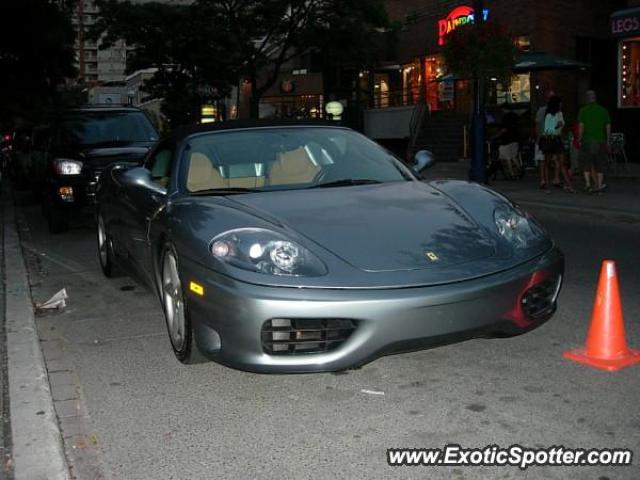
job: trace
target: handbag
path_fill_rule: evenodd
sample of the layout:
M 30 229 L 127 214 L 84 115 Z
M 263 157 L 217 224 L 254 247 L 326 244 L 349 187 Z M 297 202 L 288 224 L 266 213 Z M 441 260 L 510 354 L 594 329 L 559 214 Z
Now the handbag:
M 540 137 L 539 143 L 539 147 L 542 152 L 546 154 L 558 153 L 562 151 L 563 144 L 562 139 L 559 135 L 544 135 Z

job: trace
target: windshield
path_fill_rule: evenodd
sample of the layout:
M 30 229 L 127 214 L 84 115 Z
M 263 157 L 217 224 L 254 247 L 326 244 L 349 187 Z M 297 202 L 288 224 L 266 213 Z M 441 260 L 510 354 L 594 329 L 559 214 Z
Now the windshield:
M 314 127 L 299 127 L 295 128 L 271 128 L 223 132 L 216 132 L 191 138 L 185 156 L 187 163 L 187 190 L 193 193 L 210 191 L 222 193 L 226 190 L 238 192 L 310 188 L 324 186 L 341 186 L 406 181 L 413 178 L 406 168 L 396 158 L 372 141 L 357 133 L 346 129 Z
M 97 146 L 101 145 L 108 146 L 124 145 L 139 142 L 152 142 L 157 140 L 157 134 L 144 112 L 112 112 L 81 112 L 64 118 L 61 123 L 58 135 L 58 144 L 65 146 Z

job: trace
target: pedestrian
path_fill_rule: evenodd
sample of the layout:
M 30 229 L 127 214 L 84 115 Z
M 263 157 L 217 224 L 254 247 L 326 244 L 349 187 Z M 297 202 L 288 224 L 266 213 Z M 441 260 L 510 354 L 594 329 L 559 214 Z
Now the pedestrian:
M 514 180 L 521 177 L 524 172 L 519 156 L 519 142 L 520 138 L 519 127 L 519 118 L 517 114 L 509 110 L 502 116 L 502 124 L 500 129 L 492 139 L 492 143 L 498 144 L 498 159 L 501 165 L 502 170 L 508 180 Z
M 562 173 L 564 184 L 563 188 L 566 192 L 575 193 L 564 159 L 564 145 L 562 137 L 562 133 L 565 125 L 564 117 L 562 111 L 562 99 L 558 96 L 554 95 L 549 99 L 546 110 L 543 135 L 540 140 L 540 146 L 545 156 L 545 160 L 546 178 L 548 179 L 550 169 L 552 168 L 558 172 Z M 550 193 L 548 182 L 545 186 L 547 193 Z M 554 184 L 560 184 L 559 180 L 556 182 L 554 178 Z
M 544 134 L 545 126 L 545 119 L 547 111 L 547 104 L 550 99 L 556 96 L 554 90 L 549 90 L 546 103 L 538 108 L 535 118 L 536 134 L 535 158 L 539 165 L 540 185 L 540 189 L 544 189 L 546 190 L 550 183 L 549 180 L 549 166 L 545 161 L 545 155 L 540 147 L 540 140 Z M 559 168 L 554 168 L 553 183 L 555 185 L 560 185 L 559 172 Z
M 589 90 L 586 95 L 586 105 L 582 107 L 579 113 L 579 127 L 580 165 L 584 175 L 585 183 L 585 191 L 601 193 L 608 187 L 604 182 L 604 170 L 606 165 L 608 149 L 611 137 L 611 121 L 609 113 L 604 107 L 597 103 L 596 91 Z

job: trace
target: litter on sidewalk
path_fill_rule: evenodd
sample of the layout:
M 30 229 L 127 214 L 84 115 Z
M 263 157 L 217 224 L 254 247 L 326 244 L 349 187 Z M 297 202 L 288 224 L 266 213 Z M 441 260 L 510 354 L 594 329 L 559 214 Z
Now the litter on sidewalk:
M 45 302 L 36 304 L 36 311 L 55 310 L 63 310 L 66 306 L 66 299 L 68 299 L 68 295 L 65 288 L 63 288 L 46 301 Z
M 370 395 L 384 396 L 386 394 L 382 391 L 378 391 L 365 389 L 362 389 L 361 392 L 362 393 Z

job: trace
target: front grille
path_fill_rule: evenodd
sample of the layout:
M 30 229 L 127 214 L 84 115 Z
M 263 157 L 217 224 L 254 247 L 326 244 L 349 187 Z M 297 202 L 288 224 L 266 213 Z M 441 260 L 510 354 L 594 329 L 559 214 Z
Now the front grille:
M 262 328 L 262 345 L 265 353 L 273 355 L 288 355 L 318 353 L 328 352 L 336 349 L 347 340 L 357 327 L 356 321 L 348 319 L 273 319 L 266 322 Z
M 532 318 L 539 318 L 547 315 L 553 312 L 557 295 L 560 287 L 561 277 L 542 282 L 527 290 L 521 300 L 523 310 L 527 317 Z

